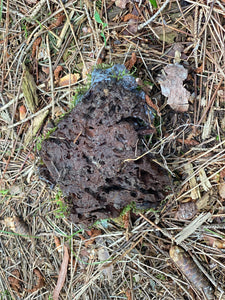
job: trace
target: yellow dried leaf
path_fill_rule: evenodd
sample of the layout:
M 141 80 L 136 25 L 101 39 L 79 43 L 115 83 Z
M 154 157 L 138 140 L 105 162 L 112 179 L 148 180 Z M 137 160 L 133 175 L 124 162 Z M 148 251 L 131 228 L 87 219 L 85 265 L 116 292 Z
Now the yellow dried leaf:
M 63 77 L 59 79 L 59 86 L 62 86 L 60 87 L 64 86 L 71 85 L 75 83 L 79 80 L 80 76 L 79 74 L 68 74 Z

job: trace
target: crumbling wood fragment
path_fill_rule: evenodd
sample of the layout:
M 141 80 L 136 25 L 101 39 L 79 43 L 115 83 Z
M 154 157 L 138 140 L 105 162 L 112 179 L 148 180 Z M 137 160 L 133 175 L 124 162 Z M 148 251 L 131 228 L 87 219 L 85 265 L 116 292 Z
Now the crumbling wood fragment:
M 102 219 L 114 217 L 118 217 L 122 209 L 133 201 L 136 207 L 146 209 L 152 207 L 157 207 L 166 194 L 166 189 L 170 184 L 167 174 L 158 164 L 154 163 L 149 155 L 144 155 L 141 159 L 124 162 L 126 159 L 138 157 L 146 151 L 140 139 L 143 135 L 152 133 L 153 131 L 149 124 L 149 118 L 151 114 L 145 103 L 145 93 L 138 90 L 135 79 L 128 74 L 124 66 L 118 65 L 106 70 L 95 70 L 92 74 L 92 86 L 73 110 L 59 122 L 57 130 L 46 140 L 42 144 L 41 157 L 49 173 L 48 180 L 52 180 L 59 185 L 72 207 L 71 212 L 72 220 L 76 223 L 80 222 L 91 223 L 97 219 Z
M 33 77 L 30 73 L 27 67 L 23 63 L 24 75 L 22 85 L 22 90 L 25 98 L 26 104 L 29 109 L 32 113 L 34 113 L 38 104 L 38 98 L 36 90 L 36 84 Z

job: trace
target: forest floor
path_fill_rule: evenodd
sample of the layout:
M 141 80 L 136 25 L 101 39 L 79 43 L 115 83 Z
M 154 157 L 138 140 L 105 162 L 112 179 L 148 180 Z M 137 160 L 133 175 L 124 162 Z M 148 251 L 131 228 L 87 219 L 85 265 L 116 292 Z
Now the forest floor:
M 0 299 L 80 299 L 87 300 L 116 299 L 138 300 L 157 299 L 225 299 L 225 249 L 225 158 L 225 1 L 125 0 L 80 1 L 34 0 L 2 0 L 0 8 L 0 157 Z M 39 154 L 41 143 L 51 127 L 51 122 L 55 122 L 73 107 L 80 93 L 90 82 L 90 74 L 96 66 L 105 68 L 117 64 L 124 64 L 147 95 L 148 105 L 155 110 L 154 132 L 147 142 L 148 151 L 154 154 L 154 158 L 168 173 L 171 183 L 170 191 L 157 209 L 134 213 L 129 211 L 118 219 L 101 221 L 90 229 L 71 222 L 68 205 L 58 186 L 52 187 L 40 177 L 39 168 L 41 160 Z M 170 76 L 165 68 L 170 64 L 174 66 L 182 65 L 187 72 L 187 77 L 182 80 L 179 72 Z M 166 91 L 163 96 L 162 81 L 159 76 L 168 76 L 164 81 Z

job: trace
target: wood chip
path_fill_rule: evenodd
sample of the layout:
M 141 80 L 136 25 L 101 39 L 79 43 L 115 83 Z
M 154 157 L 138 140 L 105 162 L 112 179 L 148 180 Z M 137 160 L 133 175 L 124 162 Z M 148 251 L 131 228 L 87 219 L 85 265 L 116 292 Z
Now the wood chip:
M 34 113 L 38 104 L 38 98 L 36 90 L 36 84 L 33 77 L 30 73 L 27 67 L 23 63 L 24 75 L 24 76 L 22 84 L 22 90 L 25 98 L 26 104 L 29 109 L 32 113 Z
M 180 232 L 175 236 L 175 241 L 178 246 L 180 244 L 186 239 L 193 233 L 205 222 L 211 218 L 212 214 L 210 212 L 206 213 L 208 214 L 202 213 L 196 218 L 187 226 Z

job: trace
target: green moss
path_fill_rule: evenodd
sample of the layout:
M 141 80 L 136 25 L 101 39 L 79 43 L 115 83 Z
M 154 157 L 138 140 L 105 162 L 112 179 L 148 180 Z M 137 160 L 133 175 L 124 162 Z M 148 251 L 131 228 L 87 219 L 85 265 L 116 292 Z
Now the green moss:
M 36 147 L 37 151 L 40 151 L 42 147 L 42 143 L 45 139 L 49 138 L 52 133 L 57 129 L 57 127 L 53 127 L 55 128 L 52 128 L 44 135 L 38 137 L 36 143 Z
M 56 203 L 58 208 L 54 211 L 56 219 L 57 218 L 65 218 L 69 213 L 69 209 L 67 205 L 63 199 L 63 195 L 61 190 L 60 191 L 60 188 L 56 194 L 54 199 L 51 200 Z

